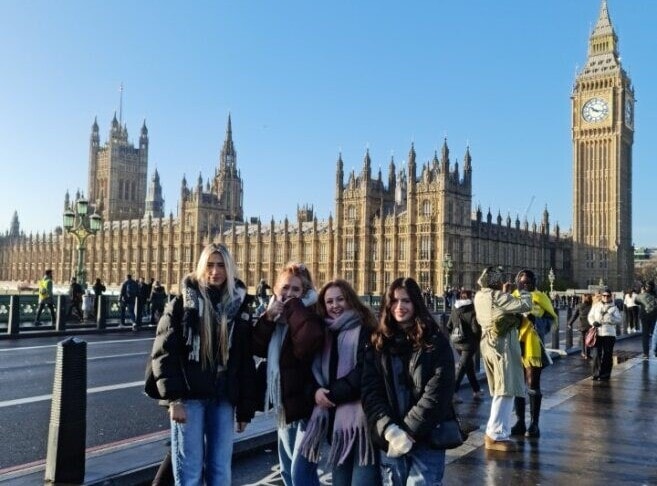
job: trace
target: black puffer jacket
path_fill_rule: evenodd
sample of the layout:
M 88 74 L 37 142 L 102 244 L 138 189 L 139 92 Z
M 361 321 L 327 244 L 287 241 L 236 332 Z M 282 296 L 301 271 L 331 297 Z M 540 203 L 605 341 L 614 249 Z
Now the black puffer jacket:
M 450 335 L 456 326 L 460 323 L 464 338 L 464 341 L 459 343 L 453 342 L 454 348 L 460 350 L 478 350 L 481 337 L 481 328 L 476 318 L 474 304 L 469 300 L 457 300 L 451 312 L 447 325 L 447 330 Z
M 432 346 L 415 351 L 410 348 L 409 367 L 407 381 L 411 386 L 411 407 L 404 417 L 400 415 L 396 390 L 392 375 L 391 344 L 387 341 L 380 353 L 373 346 L 367 347 L 362 380 L 362 403 L 368 422 L 372 439 L 376 446 L 387 451 L 388 444 L 384 437 L 385 429 L 390 423 L 394 423 L 407 432 L 416 441 L 426 441 L 431 430 L 440 422 L 452 417 L 452 401 L 455 384 L 455 368 L 453 354 L 447 339 L 442 333 L 435 331 L 429 340 Z
M 255 366 L 251 349 L 251 326 L 246 308 L 246 303 L 243 296 L 242 305 L 233 322 L 232 335 L 227 366 L 227 370 L 223 374 L 223 381 L 217 378 L 216 368 L 208 366 L 204 368 L 200 362 L 189 359 L 189 349 L 186 345 L 183 333 L 183 317 L 186 311 L 183 306 L 183 296 L 178 296 L 166 306 L 164 313 L 159 322 L 151 355 L 153 374 L 161 397 L 166 400 L 185 399 L 202 399 L 215 398 L 226 392 L 229 400 L 236 408 L 236 418 L 238 422 L 249 422 L 254 416 L 256 407 L 255 378 Z M 246 290 L 243 283 L 237 282 L 238 291 L 246 297 Z M 186 281 L 192 287 L 196 284 Z

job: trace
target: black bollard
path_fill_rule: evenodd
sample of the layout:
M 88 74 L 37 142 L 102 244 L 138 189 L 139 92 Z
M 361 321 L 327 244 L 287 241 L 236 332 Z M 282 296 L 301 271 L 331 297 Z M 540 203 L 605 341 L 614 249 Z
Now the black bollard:
M 65 331 L 66 327 L 66 318 L 68 303 L 67 296 L 63 295 L 58 295 L 57 298 L 56 316 L 55 331 Z
M 558 350 L 559 348 L 559 339 L 560 337 L 559 332 L 560 324 L 558 316 L 559 316 L 557 311 L 557 321 L 553 331 L 552 332 L 551 346 L 553 350 L 554 349 Z
M 97 329 L 101 330 L 106 328 L 107 313 L 108 297 L 104 295 L 100 295 L 98 298 L 97 314 L 96 319 L 97 325 Z
M 8 334 L 13 335 L 18 335 L 20 327 L 20 297 L 17 295 L 12 295 L 10 298 L 10 305 L 8 321 Z
M 58 343 L 54 379 L 45 474 L 45 482 L 52 483 L 83 484 L 85 475 L 86 416 L 87 372 L 87 343 L 77 338 L 70 338 Z
M 143 306 L 141 303 L 142 300 L 139 296 L 135 298 L 134 310 L 135 318 L 133 329 L 135 328 L 139 328 L 141 325 L 141 311 L 143 310 Z

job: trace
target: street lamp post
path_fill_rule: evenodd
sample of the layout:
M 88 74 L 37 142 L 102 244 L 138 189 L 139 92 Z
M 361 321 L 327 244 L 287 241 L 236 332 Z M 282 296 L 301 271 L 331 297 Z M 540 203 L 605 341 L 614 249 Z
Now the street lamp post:
M 453 268 L 453 263 L 451 257 L 449 253 L 444 254 L 443 264 L 444 272 L 445 290 L 450 287 L 449 280 L 450 276 L 452 268 Z
M 86 271 L 84 268 L 86 244 L 86 240 L 89 236 L 94 235 L 101 229 L 102 223 L 102 217 L 95 213 L 91 215 L 88 214 L 88 201 L 80 196 L 75 203 L 74 210 L 69 207 L 65 209 L 63 216 L 63 223 L 64 229 L 75 237 L 77 244 L 77 266 L 76 275 L 79 284 L 84 288 L 86 281 Z
M 552 297 L 554 293 L 554 286 L 555 276 L 554 272 L 552 268 L 550 268 L 548 275 L 548 279 L 550 286 L 550 296 Z

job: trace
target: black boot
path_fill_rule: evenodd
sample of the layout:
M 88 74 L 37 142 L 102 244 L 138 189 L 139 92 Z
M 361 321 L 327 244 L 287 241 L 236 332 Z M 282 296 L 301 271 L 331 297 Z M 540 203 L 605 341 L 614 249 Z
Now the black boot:
M 527 428 L 526 436 L 536 438 L 540 437 L 540 432 L 538 424 L 539 420 L 542 397 L 542 393 L 538 393 L 532 394 L 530 392 L 529 396 L 530 412 L 531 420 L 528 430 Z
M 517 420 L 516 424 L 511 428 L 511 435 L 513 436 L 524 435 L 526 431 L 525 416 L 526 401 L 525 397 L 515 397 L 514 402 L 514 407 Z

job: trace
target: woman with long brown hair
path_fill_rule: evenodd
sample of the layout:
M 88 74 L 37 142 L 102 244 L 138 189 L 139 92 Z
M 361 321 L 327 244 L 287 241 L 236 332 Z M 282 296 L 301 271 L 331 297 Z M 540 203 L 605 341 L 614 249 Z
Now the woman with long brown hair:
M 445 451 L 431 448 L 431 432 L 439 423 L 452 417 L 453 409 L 451 404 L 455 386 L 454 358 L 447 338 L 441 333 L 426 306 L 419 285 L 411 278 L 397 278 L 390 286 L 386 293 L 379 323 L 372 336 L 372 346 L 366 354 L 362 380 L 364 408 L 374 443 L 379 449 L 381 476 L 384 485 L 418 484 L 441 485 L 445 468 Z

